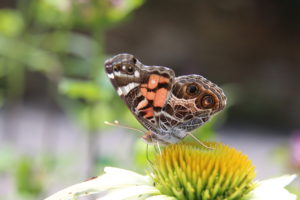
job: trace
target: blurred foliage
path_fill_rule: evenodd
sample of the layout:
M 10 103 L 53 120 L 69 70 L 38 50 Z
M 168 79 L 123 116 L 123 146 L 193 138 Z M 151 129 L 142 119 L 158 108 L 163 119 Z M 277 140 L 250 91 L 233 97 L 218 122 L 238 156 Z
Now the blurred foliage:
M 0 11 L 0 31 L 3 35 L 8 36 L 16 37 L 17 36 L 23 31 L 24 27 L 24 22 L 21 13 L 13 10 L 3 9 L 1 10 Z
M 106 30 L 122 21 L 135 9 L 143 4 L 143 0 L 88 0 L 82 1 L 60 0 L 30 0 L 26 1 L 18 1 L 18 6 L 16 10 L 4 9 L 0 10 L 0 96 L 0 103 L 8 98 L 13 99 L 17 99 L 23 94 L 25 79 L 24 73 L 28 70 L 37 71 L 44 74 L 49 80 L 53 84 L 59 88 L 59 92 L 69 99 L 66 105 L 62 104 L 66 109 L 71 108 L 70 113 L 77 106 L 81 107 L 94 107 L 97 111 L 90 112 L 91 108 L 77 109 L 78 112 L 83 111 L 78 115 L 78 121 L 90 131 L 95 131 L 102 127 L 103 121 L 99 122 L 95 117 L 100 115 L 107 116 L 108 111 L 104 109 L 111 105 L 112 96 L 111 87 L 107 87 L 106 79 L 103 72 L 103 63 L 105 58 L 104 51 L 104 36 Z M 85 123 L 90 120 L 97 123 Z M 66 104 L 66 101 L 58 101 Z M 113 119 L 108 117 L 107 121 Z M 69 104 L 76 104 L 70 107 Z
M 143 4 L 143 0 L 82 0 L 78 1 L 66 0 L 18 0 L 16 9 L 0 9 L 0 106 L 22 100 L 26 84 L 26 71 L 38 72 L 47 77 L 49 86 L 47 93 L 55 99 L 79 124 L 89 132 L 90 141 L 94 141 L 95 133 L 104 128 L 103 121 L 126 118 L 128 114 L 124 105 L 120 104 L 119 99 L 115 97 L 113 90 L 104 73 L 103 64 L 106 57 L 104 40 L 107 29 L 118 24 L 128 18 L 129 14 Z M 23 198 L 38 196 L 43 192 L 46 183 L 49 166 L 53 165 L 57 166 L 57 161 L 48 163 L 50 157 L 45 155 L 43 161 L 37 162 L 31 157 L 18 155 L 12 162 L 13 157 L 5 152 L 0 160 L 0 170 L 7 173 L 14 174 L 17 190 Z M 112 112 L 111 105 L 116 105 L 117 112 Z M 13 162 L 15 171 L 11 171 L 12 167 L 7 164 Z M 98 162 L 97 154 L 95 156 L 92 162 Z
M 49 184 L 54 178 L 56 180 L 61 179 L 67 174 L 73 176 L 77 175 L 77 171 L 75 174 L 70 174 L 70 168 L 75 164 L 75 158 L 62 154 L 59 156 L 51 154 L 29 155 L 23 152 L 19 152 L 11 146 L 5 145 L 0 147 L 0 176 L 4 176 L 6 174 L 10 174 L 12 175 L 9 179 L 8 183 L 14 183 L 16 188 L 12 190 L 18 192 L 15 194 L 1 194 L 2 199 L 18 199 L 27 200 L 36 199 L 41 196 Z
M 88 130 L 94 131 L 102 127 L 103 121 L 97 120 L 101 116 L 107 116 L 106 120 L 111 120 L 108 107 L 114 99 L 111 91 L 111 87 L 107 85 L 107 81 L 103 71 L 103 63 L 105 58 L 104 51 L 104 36 L 106 29 L 125 19 L 124 18 L 132 11 L 142 5 L 143 0 L 92 0 L 88 1 L 52 0 L 45 0 L 35 1 L 19 1 L 19 7 L 15 10 L 0 10 L 0 64 L 1 92 L 0 103 L 7 97 L 11 97 L 15 98 L 22 95 L 24 87 L 24 74 L 25 70 L 39 71 L 44 74 L 59 88 L 59 92 L 72 101 L 60 101 L 65 108 L 71 108 L 70 113 L 78 105 L 77 113 L 78 119 Z M 90 120 L 96 122 L 90 124 L 85 122 Z M 76 104 L 73 106 L 68 106 L 71 104 Z
M 18 162 L 16 166 L 16 173 L 15 175 L 17 188 L 19 192 L 25 196 L 36 196 L 40 194 L 43 190 L 43 182 L 42 177 L 39 177 L 40 173 L 38 170 L 34 168 L 34 165 L 32 165 L 33 161 L 33 159 L 29 157 L 23 156 Z

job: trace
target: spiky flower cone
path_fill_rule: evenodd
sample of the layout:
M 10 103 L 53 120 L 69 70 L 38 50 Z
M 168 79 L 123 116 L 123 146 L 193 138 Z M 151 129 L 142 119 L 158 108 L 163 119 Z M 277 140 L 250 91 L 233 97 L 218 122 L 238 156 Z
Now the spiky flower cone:
M 155 183 L 155 187 L 159 189 L 162 194 L 172 196 L 179 200 L 242 200 L 255 186 L 253 180 L 255 176 L 255 169 L 248 157 L 235 149 L 221 143 L 207 143 L 205 144 L 213 148 L 213 150 L 208 149 L 196 143 L 178 143 L 180 144 L 169 145 L 163 150 L 162 154 L 157 156 L 153 164 L 153 173 L 152 177 Z

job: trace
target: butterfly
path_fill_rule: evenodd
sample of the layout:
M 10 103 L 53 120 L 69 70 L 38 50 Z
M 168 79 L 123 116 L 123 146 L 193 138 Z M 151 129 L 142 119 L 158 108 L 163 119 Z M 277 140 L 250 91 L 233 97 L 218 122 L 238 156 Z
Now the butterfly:
M 173 144 L 181 140 L 192 131 L 205 123 L 215 114 L 223 110 L 226 104 L 226 97 L 222 89 L 202 76 L 194 74 L 181 76 L 176 77 L 174 71 L 168 67 L 158 66 L 148 66 L 143 64 L 132 54 L 119 54 L 105 61 L 105 69 L 107 75 L 118 94 L 124 101 L 137 120 L 148 130 L 143 136 L 147 143 L 152 143 Z

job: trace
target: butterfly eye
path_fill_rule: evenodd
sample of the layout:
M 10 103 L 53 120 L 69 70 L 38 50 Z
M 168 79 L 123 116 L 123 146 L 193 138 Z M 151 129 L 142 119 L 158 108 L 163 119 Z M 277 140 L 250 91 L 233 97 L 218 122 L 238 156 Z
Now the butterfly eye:
M 127 69 L 127 73 L 129 74 L 133 74 L 134 72 L 134 67 L 133 66 L 129 66 L 125 69 Z
M 206 95 L 202 98 L 201 103 L 202 107 L 207 108 L 211 108 L 213 107 L 215 103 L 213 97 L 210 95 Z
M 194 84 L 191 84 L 187 86 L 186 90 L 187 94 L 194 96 L 195 95 L 199 94 L 199 90 L 198 86 Z
M 133 69 L 134 70 L 132 66 L 128 66 L 127 69 L 127 71 L 131 73 L 132 71 L 133 73 Z

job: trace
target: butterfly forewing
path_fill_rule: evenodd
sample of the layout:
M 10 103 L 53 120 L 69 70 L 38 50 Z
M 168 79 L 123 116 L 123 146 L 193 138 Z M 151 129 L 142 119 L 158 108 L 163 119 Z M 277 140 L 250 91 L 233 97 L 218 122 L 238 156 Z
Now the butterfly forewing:
M 139 120 L 144 127 L 155 132 L 157 129 L 158 116 L 160 112 L 165 105 L 170 95 L 170 91 L 175 77 L 174 71 L 168 68 L 159 66 L 146 66 L 141 63 L 133 56 L 129 54 L 120 54 L 106 61 L 105 65 L 107 74 L 118 93 L 138 120 Z

